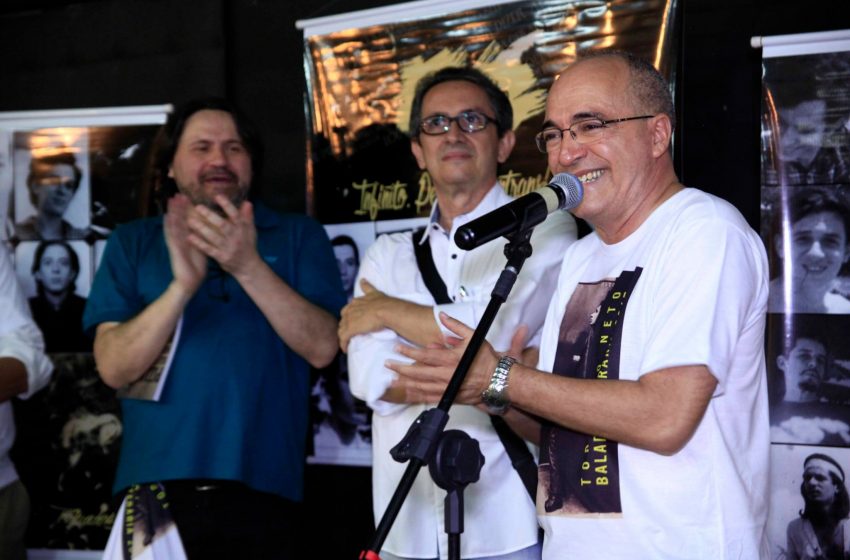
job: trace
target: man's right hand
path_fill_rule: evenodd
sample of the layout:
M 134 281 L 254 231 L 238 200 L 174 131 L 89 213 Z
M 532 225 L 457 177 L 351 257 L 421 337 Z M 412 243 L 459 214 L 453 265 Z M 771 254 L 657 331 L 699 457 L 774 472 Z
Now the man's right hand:
M 190 296 L 195 293 L 205 277 L 207 270 L 207 256 L 188 242 L 189 230 L 187 222 L 187 216 L 193 205 L 184 194 L 177 194 L 168 200 L 168 209 L 165 219 L 165 236 L 170 258 L 171 266 L 175 284 Z

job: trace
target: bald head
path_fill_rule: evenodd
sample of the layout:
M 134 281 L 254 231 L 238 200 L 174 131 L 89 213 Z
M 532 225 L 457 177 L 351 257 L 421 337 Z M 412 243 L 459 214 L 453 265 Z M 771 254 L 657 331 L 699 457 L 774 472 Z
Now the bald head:
M 620 72 L 625 72 L 625 81 L 626 87 L 622 91 L 628 95 L 635 110 L 644 114 L 666 114 L 671 121 L 671 128 L 675 128 L 675 110 L 669 84 L 650 63 L 630 53 L 615 50 L 592 51 L 581 56 L 565 73 L 576 67 L 595 63 L 606 64 Z

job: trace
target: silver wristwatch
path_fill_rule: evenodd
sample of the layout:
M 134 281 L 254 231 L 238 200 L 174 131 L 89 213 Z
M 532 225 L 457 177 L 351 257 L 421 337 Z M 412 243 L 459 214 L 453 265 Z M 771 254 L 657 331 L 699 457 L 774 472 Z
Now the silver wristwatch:
M 508 378 L 511 367 L 516 363 L 516 359 L 506 355 L 500 359 L 491 377 L 488 387 L 482 392 L 481 397 L 483 402 L 491 414 L 496 415 L 502 415 L 507 411 L 510 406 L 510 402 L 507 397 L 506 393 L 508 385 Z

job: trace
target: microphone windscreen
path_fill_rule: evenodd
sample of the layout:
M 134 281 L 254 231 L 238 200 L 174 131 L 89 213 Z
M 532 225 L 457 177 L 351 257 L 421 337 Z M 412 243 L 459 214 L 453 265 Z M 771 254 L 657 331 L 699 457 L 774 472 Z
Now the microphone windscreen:
M 583 186 L 580 180 L 575 176 L 566 172 L 562 172 L 555 175 L 549 183 L 550 187 L 557 189 L 563 193 L 563 202 L 560 206 L 560 209 L 567 210 L 574 208 L 579 205 L 583 197 Z

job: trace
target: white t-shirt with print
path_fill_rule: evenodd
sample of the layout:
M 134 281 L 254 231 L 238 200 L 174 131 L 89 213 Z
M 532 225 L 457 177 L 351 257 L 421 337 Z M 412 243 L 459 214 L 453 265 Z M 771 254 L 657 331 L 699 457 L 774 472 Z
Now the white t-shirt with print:
M 552 371 L 562 316 L 577 284 L 617 278 L 621 271 L 643 269 L 624 312 L 619 366 L 608 364 L 622 380 L 635 380 L 647 373 L 669 367 L 704 364 L 718 380 L 717 388 L 693 437 L 679 452 L 669 456 L 618 444 L 620 514 L 567 514 L 563 511 L 545 512 L 546 484 L 538 487 L 538 517 L 546 532 L 544 559 L 593 558 L 688 558 L 709 560 L 767 558 L 766 524 L 769 471 L 769 433 L 764 346 L 764 333 L 768 288 L 766 255 L 763 243 L 736 209 L 721 199 L 694 189 L 684 189 L 662 204 L 636 232 L 616 245 L 606 245 L 593 233 L 574 244 L 566 251 L 556 293 L 547 315 L 541 342 L 540 369 Z

